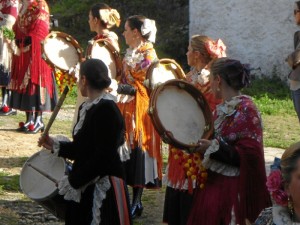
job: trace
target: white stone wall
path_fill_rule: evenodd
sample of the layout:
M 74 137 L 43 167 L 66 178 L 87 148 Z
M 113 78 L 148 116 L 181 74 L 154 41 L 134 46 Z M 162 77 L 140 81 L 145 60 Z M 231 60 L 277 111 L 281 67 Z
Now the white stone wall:
M 225 0 L 215 0 L 211 1 L 207 0 L 190 0 L 189 9 L 190 16 L 189 35 L 198 34 L 203 34 L 209 36 L 214 39 L 221 38 L 227 47 L 227 55 L 232 58 L 238 59 L 245 63 L 249 63 L 254 68 L 260 67 L 262 74 L 270 75 L 276 65 L 279 76 L 284 79 L 289 71 L 289 67 L 285 64 L 285 58 L 293 49 L 293 38 L 294 32 L 299 28 L 295 25 L 293 12 L 294 6 L 294 1 L 288 0 Z

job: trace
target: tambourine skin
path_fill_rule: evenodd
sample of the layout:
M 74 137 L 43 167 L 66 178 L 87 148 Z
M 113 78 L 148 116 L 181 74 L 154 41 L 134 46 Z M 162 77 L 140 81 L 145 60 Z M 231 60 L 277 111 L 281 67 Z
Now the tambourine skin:
M 181 67 L 175 60 L 166 58 L 164 58 L 157 61 L 154 61 L 150 66 L 147 71 L 146 75 L 146 79 L 144 82 L 144 86 L 146 86 L 148 91 L 149 96 L 151 93 L 155 88 L 156 87 L 169 80 L 176 79 L 185 80 L 186 78 L 185 74 Z
M 121 75 L 122 71 L 122 62 L 121 57 L 119 53 L 116 49 L 108 40 L 104 39 L 98 39 L 88 45 L 86 53 L 86 58 L 88 59 L 93 58 L 97 58 L 101 60 L 105 63 L 106 63 L 106 60 L 102 58 L 105 57 L 100 55 L 96 56 L 93 56 L 93 48 L 97 47 L 98 46 L 106 48 L 110 53 L 113 59 L 112 59 L 115 65 L 116 69 L 116 74 L 112 74 L 112 76 L 111 78 L 118 80 L 118 79 Z M 108 67 L 110 66 L 108 65 L 107 65 Z
M 209 106 L 205 98 L 201 92 L 191 84 L 185 81 L 174 79 L 166 82 L 155 88 L 152 92 L 150 98 L 149 110 L 148 111 L 154 127 L 164 142 L 182 150 L 189 152 L 193 152 L 198 146 L 198 140 L 203 139 L 209 139 L 213 133 L 213 117 Z M 201 127 L 196 127 L 194 131 L 193 122 L 181 125 L 180 127 L 175 125 L 181 123 L 178 121 L 186 121 L 180 118 L 185 116 L 187 121 L 192 117 L 205 126 Z M 190 134 L 186 130 L 192 131 L 193 140 L 192 142 L 188 142 L 180 140 L 173 133 L 180 133 L 188 136 Z M 171 93 L 178 92 L 178 96 L 187 96 L 192 101 L 187 103 L 187 106 L 184 101 L 176 101 L 176 96 Z M 164 119 L 166 119 L 176 127 L 176 132 L 167 129 Z M 166 109 L 166 113 L 163 114 L 158 111 Z M 167 93 L 170 89 L 170 98 L 163 92 Z M 180 112 L 176 111 L 176 108 L 181 108 Z M 197 109 L 194 111 L 189 111 L 189 110 Z M 203 131 L 198 133 L 199 129 Z M 203 116 L 204 121 L 201 120 Z
M 63 72 L 68 72 L 70 69 L 75 67 L 77 63 L 81 62 L 83 58 L 83 51 L 81 47 L 77 41 L 70 35 L 59 31 L 51 31 L 41 43 L 42 47 L 42 57 L 45 61 L 51 68 L 59 70 Z M 64 45 L 61 45 L 63 41 Z

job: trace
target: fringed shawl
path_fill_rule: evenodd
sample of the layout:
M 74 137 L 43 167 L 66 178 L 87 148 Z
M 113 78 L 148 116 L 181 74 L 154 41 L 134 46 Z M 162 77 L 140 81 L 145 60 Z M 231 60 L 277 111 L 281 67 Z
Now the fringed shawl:
M 147 90 L 143 83 L 146 78 L 146 74 L 147 70 L 153 61 L 157 60 L 156 53 L 151 43 L 146 43 L 133 51 L 135 51 L 135 56 L 140 55 L 141 61 L 137 60 L 133 67 L 127 64 L 127 61 L 130 60 L 130 55 L 126 55 L 123 61 L 124 69 L 122 77 L 122 83 L 127 83 L 135 87 L 137 91 L 135 97 L 132 101 L 125 103 L 117 103 L 124 117 L 126 125 L 126 131 L 127 139 L 131 145 L 132 149 L 139 147 L 143 150 L 148 152 L 151 157 L 156 159 L 158 163 L 158 171 L 159 177 L 161 180 L 162 168 L 161 145 L 161 141 L 159 136 L 153 127 L 151 119 L 147 112 L 149 105 L 149 98 Z

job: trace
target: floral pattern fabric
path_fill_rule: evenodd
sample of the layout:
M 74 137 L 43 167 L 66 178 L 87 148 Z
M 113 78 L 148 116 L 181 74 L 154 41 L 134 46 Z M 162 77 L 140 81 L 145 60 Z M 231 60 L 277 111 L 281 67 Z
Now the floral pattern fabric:
M 230 101 L 226 101 L 222 104 L 218 105 L 215 114 L 216 117 L 214 125 L 215 130 L 214 137 L 217 140 L 227 144 L 232 150 L 237 152 L 239 156 L 239 172 L 232 176 L 227 176 L 222 172 L 211 170 L 213 163 L 210 163 L 208 168 L 208 177 L 205 189 L 196 191 L 194 204 L 192 208 L 187 225 L 198 224 L 207 225 L 220 223 L 229 224 L 234 220 L 239 224 L 244 225 L 246 217 L 252 223 L 263 209 L 271 205 L 270 198 L 266 186 L 266 177 L 264 157 L 263 153 L 262 124 L 259 112 L 250 97 L 242 95 L 234 97 Z M 220 147 L 218 151 L 223 151 Z M 208 201 L 209 205 L 210 210 L 208 210 Z M 219 164 L 223 161 L 217 161 Z M 198 216 L 201 211 L 201 217 Z M 214 154 L 212 150 L 211 154 Z

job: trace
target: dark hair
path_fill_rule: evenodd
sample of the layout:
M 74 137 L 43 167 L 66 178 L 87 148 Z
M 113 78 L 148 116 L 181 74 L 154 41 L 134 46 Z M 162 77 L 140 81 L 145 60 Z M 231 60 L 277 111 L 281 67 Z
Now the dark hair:
M 299 142 L 292 145 L 287 149 L 286 149 L 281 158 L 281 162 L 280 166 L 281 166 L 282 177 L 285 184 L 286 185 L 288 185 L 289 184 L 291 180 L 291 173 L 297 169 L 297 163 L 300 158 L 300 142 Z
M 99 10 L 102 9 L 110 9 L 112 8 L 107 5 L 108 4 L 102 3 L 96 3 L 98 4 L 94 4 L 91 8 L 90 10 L 93 17 L 98 18 L 100 20 L 101 24 L 104 28 L 107 28 L 107 24 L 103 21 L 100 19 L 100 15 Z
M 300 9 L 300 1 L 296 1 L 295 4 L 297 7 L 297 9 Z
M 127 21 L 129 26 L 131 29 L 132 30 L 137 29 L 141 34 L 141 28 L 143 24 L 145 19 L 148 19 L 144 16 L 140 15 L 133 15 L 135 16 L 131 16 L 125 21 Z M 143 37 L 143 38 L 147 40 L 148 40 L 150 35 L 149 33 L 141 36 Z
M 111 83 L 111 79 L 108 75 L 108 70 L 106 65 L 101 60 L 97 59 L 89 59 L 81 63 L 80 70 L 80 76 L 85 75 L 86 78 L 91 88 L 101 90 L 107 88 L 108 88 Z
M 213 76 L 217 76 L 218 75 L 225 80 L 228 85 L 232 88 L 236 90 L 240 90 L 246 86 L 249 85 L 250 81 L 250 71 L 248 67 L 248 65 L 242 65 L 240 61 L 224 57 L 224 58 L 215 59 L 212 64 L 211 67 L 211 72 Z

